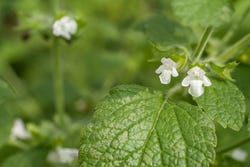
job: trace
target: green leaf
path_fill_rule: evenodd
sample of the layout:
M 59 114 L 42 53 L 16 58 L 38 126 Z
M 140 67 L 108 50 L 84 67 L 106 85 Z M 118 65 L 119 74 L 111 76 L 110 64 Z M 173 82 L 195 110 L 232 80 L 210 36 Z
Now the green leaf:
M 47 150 L 43 149 L 38 149 L 36 150 L 32 150 L 20 152 L 11 156 L 4 161 L 1 167 L 35 167 L 33 166 L 39 167 L 43 167 L 47 166 L 45 161 L 47 154 Z
M 81 138 L 81 146 L 79 154 L 79 159 L 82 167 L 89 166 L 134 166 L 138 167 L 165 166 L 171 167 L 182 166 L 199 166 L 208 167 L 210 162 L 214 159 L 214 148 L 216 144 L 215 128 L 213 122 L 197 107 L 183 102 L 175 104 L 166 100 L 160 92 L 150 90 L 144 87 L 138 86 L 119 86 L 111 91 L 102 103 L 97 106 L 93 122 L 83 130 Z
M 231 62 L 224 66 L 220 66 L 213 63 L 210 64 L 210 66 L 214 72 L 222 78 L 225 79 L 232 81 L 234 81 L 234 80 L 231 76 L 231 72 L 240 64 L 238 63 L 234 61 L 235 62 Z
M 9 138 L 12 126 L 14 121 L 13 114 L 10 110 L 7 105 L 8 99 L 11 99 L 9 98 L 13 97 L 13 92 L 7 83 L 0 79 L 0 148 L 3 144 L 7 143 L 6 142 Z
M 188 44 L 192 39 L 192 31 L 186 27 L 183 26 L 177 22 L 166 17 L 162 15 L 157 15 L 145 21 L 141 24 L 138 27 L 138 29 L 144 32 L 149 40 L 157 47 L 163 47 L 171 45 L 175 45 Z
M 197 103 L 212 119 L 216 121 L 220 124 L 225 128 L 228 127 L 232 129 L 237 131 L 241 128 L 243 124 L 246 107 L 245 106 L 245 100 L 244 96 L 240 90 L 233 84 L 230 82 L 216 80 L 212 80 L 212 86 L 207 88 L 204 94 L 198 98 L 193 99 L 197 102 Z
M 172 3 L 173 9 L 176 15 L 180 18 L 187 24 L 200 24 L 204 26 L 217 26 L 223 23 L 224 22 L 229 21 L 233 12 L 233 10 L 231 0 L 173 0 Z

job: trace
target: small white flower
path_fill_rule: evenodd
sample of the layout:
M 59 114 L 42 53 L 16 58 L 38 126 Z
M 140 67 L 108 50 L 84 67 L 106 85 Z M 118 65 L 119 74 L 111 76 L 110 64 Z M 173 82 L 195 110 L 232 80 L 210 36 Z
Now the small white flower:
M 31 137 L 31 134 L 27 131 L 23 122 L 22 119 L 18 118 L 19 119 L 16 119 L 13 126 L 11 131 L 11 135 L 10 137 L 12 140 L 21 139 L 23 140 L 28 139 Z
M 248 155 L 247 152 L 239 148 L 235 149 L 231 152 L 231 157 L 236 160 L 241 161 L 243 161 L 241 162 L 245 161 Z
M 50 152 L 49 153 L 47 158 L 48 160 L 49 161 L 53 163 L 61 163 L 65 164 L 70 163 L 77 159 L 78 157 L 78 150 L 73 148 L 62 148 L 60 147 L 55 150 Z
M 184 78 L 182 82 L 182 86 L 186 87 L 190 85 L 189 90 L 188 89 L 189 94 L 193 96 L 193 97 L 197 97 L 201 96 L 204 92 L 203 84 L 205 87 L 211 86 L 211 81 L 205 76 L 205 72 L 200 68 L 196 66 L 197 67 L 194 67 L 187 72 L 188 75 Z
M 161 59 L 162 65 L 158 66 L 160 67 L 154 72 L 161 75 L 159 75 L 160 81 L 162 84 L 169 84 L 171 80 L 171 74 L 173 77 L 177 77 L 179 75 L 176 69 L 177 65 L 176 64 L 172 59 L 168 58 L 163 58 Z
M 66 39 L 69 40 L 70 40 L 72 35 L 76 33 L 77 29 L 77 24 L 75 20 L 67 16 L 65 16 L 55 22 L 53 25 L 53 34 L 56 36 L 61 36 Z

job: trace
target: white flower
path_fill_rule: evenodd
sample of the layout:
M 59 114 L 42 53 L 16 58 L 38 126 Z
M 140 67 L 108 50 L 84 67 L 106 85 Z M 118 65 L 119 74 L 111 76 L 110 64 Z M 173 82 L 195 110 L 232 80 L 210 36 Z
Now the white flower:
M 23 140 L 28 139 L 31 137 L 31 134 L 27 131 L 23 122 L 22 119 L 18 118 L 19 119 L 16 119 L 13 126 L 11 131 L 11 135 L 10 137 L 12 140 L 21 139 Z
M 192 96 L 197 97 L 201 96 L 204 92 L 203 84 L 205 86 L 211 86 L 211 81 L 205 76 L 205 72 L 200 68 L 196 66 L 197 67 L 194 67 L 187 72 L 188 76 L 185 77 L 182 82 L 182 86 L 186 87 L 190 85 L 188 92 L 192 95 Z
M 231 157 L 236 160 L 241 161 L 243 161 L 241 162 L 245 161 L 248 155 L 247 152 L 239 148 L 234 149 L 231 153 Z
M 70 40 L 72 35 L 76 33 L 77 29 L 77 24 L 75 20 L 67 16 L 65 16 L 55 22 L 53 25 L 53 34 L 56 36 L 61 36 L 66 39 L 69 40 Z
M 171 74 L 173 77 L 177 77 L 179 75 L 176 69 L 176 64 L 172 59 L 168 58 L 163 58 L 161 59 L 162 65 L 158 66 L 160 67 L 155 71 L 157 74 L 160 74 L 159 77 L 162 84 L 169 84 L 171 80 Z
M 62 148 L 60 147 L 55 150 L 50 152 L 49 153 L 47 158 L 48 160 L 49 161 L 53 163 L 64 163 L 62 164 L 70 163 L 78 158 L 78 150 L 73 148 Z

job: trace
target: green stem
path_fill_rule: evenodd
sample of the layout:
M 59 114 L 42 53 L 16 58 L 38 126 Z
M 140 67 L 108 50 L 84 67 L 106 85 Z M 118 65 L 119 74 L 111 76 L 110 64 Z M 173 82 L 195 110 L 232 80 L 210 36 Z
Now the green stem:
M 59 53 L 59 41 L 55 38 L 54 38 L 52 51 L 52 55 L 54 59 L 54 70 L 53 68 L 54 74 L 54 81 L 55 99 L 55 104 L 56 112 L 58 116 L 60 125 L 63 126 L 64 124 L 64 113 L 65 115 L 64 106 L 64 100 L 63 85 L 63 81 L 62 66 L 62 62 L 61 57 Z
M 223 39 L 223 43 L 225 44 L 229 42 L 228 41 L 232 38 L 236 31 L 244 20 L 246 18 L 250 11 L 250 7 L 247 7 L 247 8 L 244 12 L 243 14 L 238 21 L 234 24 L 233 25 L 231 29 L 227 32 Z
M 241 39 L 228 49 L 219 56 L 218 61 L 222 63 L 223 63 L 229 60 L 230 59 L 234 58 L 235 54 L 242 48 L 250 43 L 250 34 L 248 34 Z
M 166 99 L 170 98 L 171 97 L 176 93 L 182 88 L 181 84 L 176 84 L 176 85 L 169 89 L 166 93 Z
M 192 57 L 192 59 L 195 61 L 192 63 L 196 63 L 200 58 L 207 44 L 210 37 L 211 37 L 213 30 L 213 28 L 214 27 L 210 26 L 206 28 L 201 38 L 201 39 L 198 44 Z
M 248 137 L 240 141 L 239 142 L 232 145 L 228 147 L 220 149 L 216 151 L 217 154 L 221 154 L 227 152 L 240 146 L 246 143 L 250 142 L 250 137 Z

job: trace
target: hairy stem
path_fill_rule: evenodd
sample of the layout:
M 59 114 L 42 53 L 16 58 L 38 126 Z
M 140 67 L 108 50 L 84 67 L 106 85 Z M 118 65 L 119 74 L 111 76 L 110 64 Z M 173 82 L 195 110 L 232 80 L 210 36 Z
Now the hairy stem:
M 224 63 L 229 60 L 235 57 L 235 55 L 238 51 L 246 46 L 250 43 L 250 34 L 248 34 L 241 39 L 228 49 L 219 56 L 218 61 L 222 63 Z
M 250 137 L 248 137 L 232 145 L 225 148 L 220 149 L 216 151 L 217 154 L 221 154 L 227 152 L 240 146 L 246 143 L 250 142 Z
M 52 51 L 52 55 L 54 59 L 54 65 L 53 69 L 54 75 L 54 87 L 55 93 L 55 104 L 56 112 L 58 116 L 59 120 L 59 122 L 61 125 L 62 127 L 64 124 L 64 113 L 65 115 L 64 106 L 64 100 L 63 85 L 63 81 L 62 66 L 62 62 L 61 57 L 59 53 L 59 41 L 55 38 L 54 38 Z
M 210 37 L 211 37 L 213 30 L 213 28 L 214 27 L 210 26 L 206 28 L 198 44 L 192 57 L 193 58 L 191 59 L 195 61 L 192 63 L 196 63 L 200 58 L 207 44 Z

